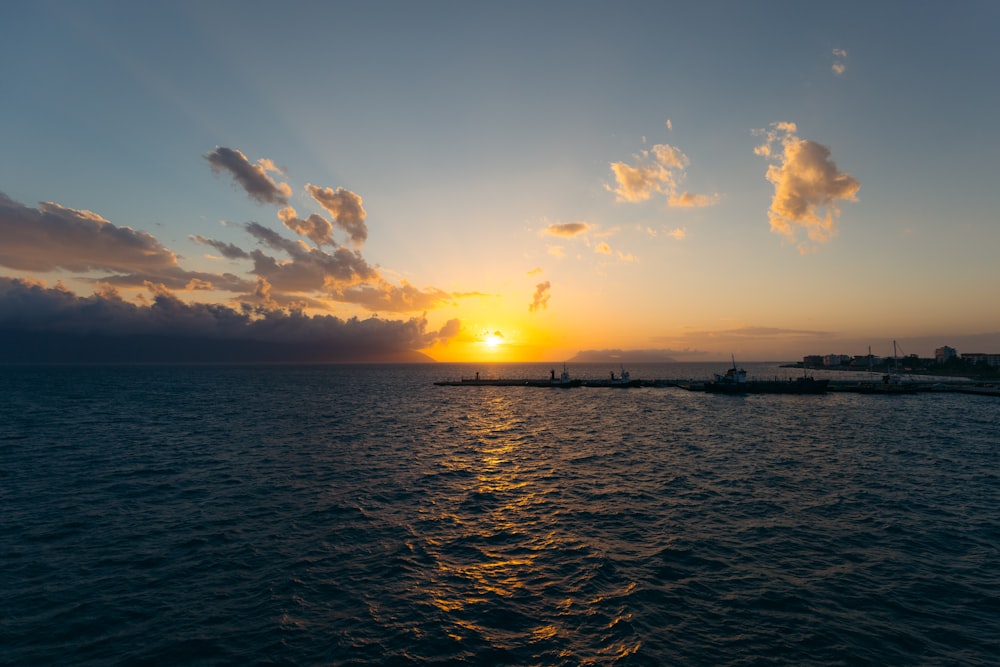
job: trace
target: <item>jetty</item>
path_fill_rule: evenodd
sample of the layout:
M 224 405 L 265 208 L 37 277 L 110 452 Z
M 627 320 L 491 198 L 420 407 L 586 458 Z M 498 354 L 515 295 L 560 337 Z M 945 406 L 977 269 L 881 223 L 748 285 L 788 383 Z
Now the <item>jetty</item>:
M 477 373 L 474 377 L 435 381 L 434 385 L 446 387 L 512 387 L 559 388 L 678 388 L 694 392 L 719 393 L 713 390 L 712 382 L 687 379 L 632 379 L 626 373 L 619 377 L 578 379 L 569 377 L 565 370 L 561 376 L 556 376 L 554 372 L 547 378 L 516 378 L 482 377 Z M 959 393 L 973 395 L 1000 397 L 1000 384 L 950 380 L 942 381 L 907 381 L 902 384 L 906 390 L 882 390 L 880 382 L 869 382 L 854 380 L 831 380 L 824 383 L 823 391 L 770 391 L 722 392 L 742 395 L 771 393 L 792 394 L 856 393 L 865 394 Z M 768 385 L 792 385 L 793 380 L 766 381 Z

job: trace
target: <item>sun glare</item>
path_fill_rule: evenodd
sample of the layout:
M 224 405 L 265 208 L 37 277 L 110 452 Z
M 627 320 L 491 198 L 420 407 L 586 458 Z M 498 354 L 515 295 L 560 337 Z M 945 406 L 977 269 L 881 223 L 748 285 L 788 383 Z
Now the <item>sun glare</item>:
M 483 342 L 488 349 L 495 349 L 503 343 L 503 335 L 498 331 L 496 332 L 488 333 L 483 337 Z

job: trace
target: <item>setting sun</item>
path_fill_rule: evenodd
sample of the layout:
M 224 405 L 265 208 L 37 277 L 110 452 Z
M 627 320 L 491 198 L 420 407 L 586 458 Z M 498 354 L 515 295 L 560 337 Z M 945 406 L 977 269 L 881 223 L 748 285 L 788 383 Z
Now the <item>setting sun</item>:
M 497 331 L 491 333 L 487 333 L 484 337 L 483 342 L 488 349 L 495 349 L 503 343 L 503 336 L 501 332 Z

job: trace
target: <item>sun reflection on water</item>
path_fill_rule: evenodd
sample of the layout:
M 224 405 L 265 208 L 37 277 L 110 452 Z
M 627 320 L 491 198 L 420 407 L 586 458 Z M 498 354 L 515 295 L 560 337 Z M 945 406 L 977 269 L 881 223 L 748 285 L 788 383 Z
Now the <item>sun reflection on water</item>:
M 448 634 L 457 640 L 474 636 L 502 645 L 514 638 L 510 631 L 486 627 L 482 620 L 489 617 L 484 612 L 508 601 L 539 596 L 539 588 L 548 584 L 537 560 L 549 545 L 540 542 L 525 529 L 538 522 L 534 513 L 539 502 L 533 470 L 526 468 L 527 452 L 522 448 L 531 446 L 524 421 L 518 418 L 508 396 L 496 395 L 484 399 L 478 412 L 468 415 L 462 434 L 469 441 L 466 447 L 452 449 L 452 456 L 443 464 L 457 481 L 449 490 L 447 497 L 438 499 L 435 507 L 436 519 L 448 521 L 449 533 L 427 543 L 436 561 L 436 570 L 429 573 L 425 591 L 434 605 L 448 616 L 451 626 Z M 520 635 L 533 643 L 559 635 L 559 629 L 552 619 L 538 619 L 533 626 L 520 629 Z

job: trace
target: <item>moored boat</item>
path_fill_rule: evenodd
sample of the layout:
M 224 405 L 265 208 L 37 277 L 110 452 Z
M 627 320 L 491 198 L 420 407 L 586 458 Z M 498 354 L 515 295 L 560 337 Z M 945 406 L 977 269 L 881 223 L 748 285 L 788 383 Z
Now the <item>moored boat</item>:
M 715 393 L 740 394 L 820 394 L 828 391 L 829 379 L 817 380 L 810 376 L 804 376 L 799 378 L 784 380 L 748 380 L 746 371 L 736 366 L 734 358 L 733 365 L 724 375 L 714 374 L 714 381 L 706 382 L 703 387 L 704 391 Z

